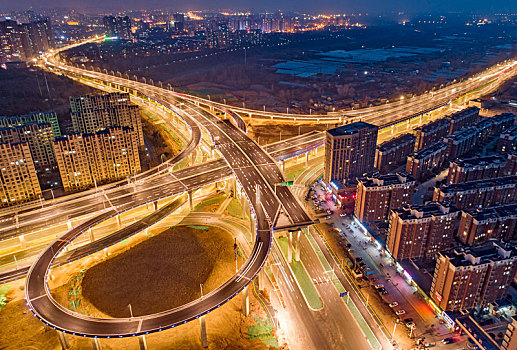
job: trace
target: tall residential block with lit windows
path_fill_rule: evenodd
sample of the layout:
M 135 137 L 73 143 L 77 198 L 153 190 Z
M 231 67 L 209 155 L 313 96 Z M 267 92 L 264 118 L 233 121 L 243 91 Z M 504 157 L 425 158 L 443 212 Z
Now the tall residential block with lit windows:
M 135 136 L 140 147 L 144 146 L 144 142 L 141 119 L 139 113 L 139 107 L 131 104 L 129 93 L 114 92 L 114 93 L 99 95 L 87 95 L 70 98 L 71 116 L 74 132 L 79 133 L 94 133 L 102 129 L 112 126 L 123 126 L 132 127 L 135 132 Z
M 0 196 L 1 206 L 5 206 L 34 199 L 42 195 L 29 147 L 26 143 L 4 143 L 0 145 Z
M 50 171 L 56 164 L 53 147 L 54 135 L 52 125 L 47 123 L 43 124 L 35 123 L 28 123 L 12 127 L 0 128 L 0 143 L 18 143 L 23 142 L 28 144 L 34 164 L 37 171 Z
M 93 134 L 73 134 L 56 139 L 54 146 L 57 162 L 65 191 L 71 191 L 84 189 L 96 185 L 122 179 L 140 172 L 140 164 L 137 141 L 134 129 L 127 127 L 109 127 Z
M 415 182 L 412 176 L 405 173 L 398 173 L 396 174 L 389 174 L 363 178 L 358 179 L 357 194 L 354 213 L 357 218 L 363 222 L 386 221 L 391 211 L 395 209 L 400 209 L 411 203 L 415 186 Z
M 436 266 L 431 287 L 431 297 L 444 311 L 451 311 L 466 310 L 496 302 L 506 297 L 511 283 L 517 270 L 517 249 L 510 245 L 491 240 L 476 248 L 459 248 L 445 253 L 437 252 Z
M 424 205 L 417 205 L 406 207 L 402 209 L 393 210 L 390 217 L 387 241 L 387 248 L 394 258 L 400 260 L 412 258 L 430 257 L 437 252 L 449 248 L 453 244 L 459 212 L 456 208 L 450 206 L 446 203 L 433 202 L 429 202 Z
M 362 177 L 373 174 L 378 130 L 377 126 L 363 122 L 356 122 L 332 129 L 326 131 L 325 156 L 324 181 L 329 184 L 334 181 L 339 184 L 352 180 L 358 177 Z

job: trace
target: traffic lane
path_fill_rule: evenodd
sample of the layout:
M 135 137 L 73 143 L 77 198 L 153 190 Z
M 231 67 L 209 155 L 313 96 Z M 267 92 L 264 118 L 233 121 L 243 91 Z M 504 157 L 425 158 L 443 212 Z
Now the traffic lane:
M 312 279 L 320 277 L 328 281 L 321 283 L 314 283 L 324 303 L 324 308 L 320 311 L 321 317 L 325 320 L 328 336 L 331 340 L 331 347 L 338 349 L 372 349 L 355 319 L 348 309 L 344 302 L 343 298 L 339 297 L 339 293 L 333 284 L 329 271 L 325 271 L 322 264 L 306 237 L 303 233 L 300 238 L 300 244 L 302 261 Z

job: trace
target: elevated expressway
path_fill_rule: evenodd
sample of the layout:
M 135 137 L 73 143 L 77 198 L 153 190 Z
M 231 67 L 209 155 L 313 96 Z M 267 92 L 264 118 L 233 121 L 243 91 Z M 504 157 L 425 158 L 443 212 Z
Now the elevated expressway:
M 179 325 L 197 318 L 219 307 L 240 292 L 258 273 L 267 259 L 271 247 L 272 230 L 305 227 L 313 222 L 288 188 L 275 186 L 285 180 L 274 159 L 241 130 L 226 120 L 221 120 L 212 114 L 185 100 L 181 106 L 190 116 L 194 124 L 205 129 L 211 137 L 215 148 L 221 153 L 227 166 L 218 169 L 230 169 L 243 189 L 253 214 L 256 226 L 255 242 L 250 256 L 236 274 L 221 286 L 201 298 L 177 308 L 156 314 L 126 319 L 100 319 L 78 314 L 65 308 L 54 300 L 47 285 L 49 269 L 60 252 L 74 239 L 91 227 L 127 209 L 128 204 L 122 204 L 117 207 L 113 206 L 100 214 L 70 230 L 56 240 L 42 252 L 28 272 L 26 286 L 26 298 L 28 306 L 35 315 L 48 325 L 64 332 L 91 337 L 118 337 L 143 335 Z M 177 97 L 161 89 L 120 79 L 112 82 L 135 89 L 170 108 L 178 104 Z M 196 178 L 199 173 L 192 173 L 192 167 L 182 171 L 190 172 L 192 181 L 203 183 Z M 185 192 L 188 188 L 183 181 L 178 181 L 178 192 Z M 151 220 L 155 221 L 168 215 L 167 210 L 163 210 L 161 214 Z M 161 191 L 170 194 L 173 190 L 159 186 Z M 213 173 L 206 178 L 213 181 Z M 102 80 L 104 75 L 95 77 Z

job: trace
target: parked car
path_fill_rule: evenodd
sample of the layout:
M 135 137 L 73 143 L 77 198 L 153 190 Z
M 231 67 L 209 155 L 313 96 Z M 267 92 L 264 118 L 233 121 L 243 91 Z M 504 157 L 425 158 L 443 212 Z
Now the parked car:
M 345 213 L 341 213 L 340 216 L 340 217 L 344 217 L 347 215 Z
M 413 322 L 408 322 L 407 324 L 406 322 L 406 327 L 410 329 L 415 327 L 415 323 Z
M 395 313 L 400 316 L 400 315 L 404 315 L 406 312 L 405 310 L 401 309 L 399 311 L 398 309 Z
M 385 289 L 381 291 L 382 296 L 383 295 L 386 295 L 390 293 Z
M 331 216 L 327 216 L 326 219 L 329 220 L 331 219 Z
M 384 288 L 384 285 L 382 284 L 377 284 L 376 286 L 375 284 L 375 289 L 379 289 Z
M 413 322 L 413 319 L 411 318 L 407 318 L 402 321 L 406 324 L 409 323 L 411 323 Z
M 394 307 L 398 306 L 398 302 L 393 302 L 389 304 L 390 309 L 391 308 L 395 308 Z
M 354 259 L 358 262 L 361 262 L 363 259 L 361 257 L 357 257 Z

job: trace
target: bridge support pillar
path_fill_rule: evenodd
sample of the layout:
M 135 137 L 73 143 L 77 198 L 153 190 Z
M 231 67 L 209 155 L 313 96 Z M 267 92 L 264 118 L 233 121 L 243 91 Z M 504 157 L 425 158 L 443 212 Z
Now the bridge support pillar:
M 70 346 L 67 334 L 60 331 L 57 331 L 57 332 L 61 347 L 62 350 L 65 350 L 70 349 Z
M 296 238 L 295 253 L 295 261 L 299 262 L 300 260 L 300 250 L 301 252 L 300 245 L 301 245 L 300 240 L 301 234 L 301 230 L 298 230 L 296 234 Z
M 260 270 L 257 276 L 258 278 L 258 287 L 259 291 L 266 289 L 265 288 L 265 283 L 264 279 L 265 279 L 263 270 Z
M 120 215 L 117 215 L 116 218 L 117 224 L 120 229 L 121 226 L 121 220 Z
M 72 220 L 67 220 L 67 226 L 68 230 L 71 230 L 73 227 L 71 221 Z
M 88 230 L 88 234 L 90 242 L 94 242 L 95 240 L 95 239 L 91 226 Z
M 154 211 L 157 211 L 158 209 L 158 201 L 154 201 L 153 204 Z
M 391 128 L 391 134 L 393 137 L 394 133 L 394 129 L 395 125 L 392 125 Z
M 207 333 L 206 328 L 206 324 L 205 315 L 204 315 L 200 317 L 201 339 L 201 343 L 203 348 L 208 348 Z
M 142 335 L 138 337 L 139 346 L 140 350 L 147 350 L 147 345 L 145 335 Z
M 27 245 L 24 235 L 23 234 L 19 236 L 18 237 L 21 249 L 25 249 Z
M 288 231 L 288 263 L 291 264 L 292 262 L 292 252 L 293 248 L 292 235 L 292 231 Z
M 233 192 L 233 196 L 234 198 L 238 198 L 237 188 L 237 184 L 236 179 L 235 177 L 232 177 L 231 182 L 231 189 Z
M 193 195 L 192 190 L 190 190 L 186 193 L 188 193 L 189 207 L 192 212 L 193 209 Z
M 281 166 L 282 174 L 284 174 L 285 177 L 285 160 L 282 160 L 281 162 Z
M 306 155 L 306 167 L 310 166 L 309 165 L 309 152 L 307 152 Z
M 242 309 L 244 316 L 248 316 L 249 314 L 250 307 L 249 304 L 249 286 L 246 286 L 243 290 L 242 299 Z
M 91 338 L 91 342 L 93 350 L 102 350 L 102 346 L 99 338 Z

